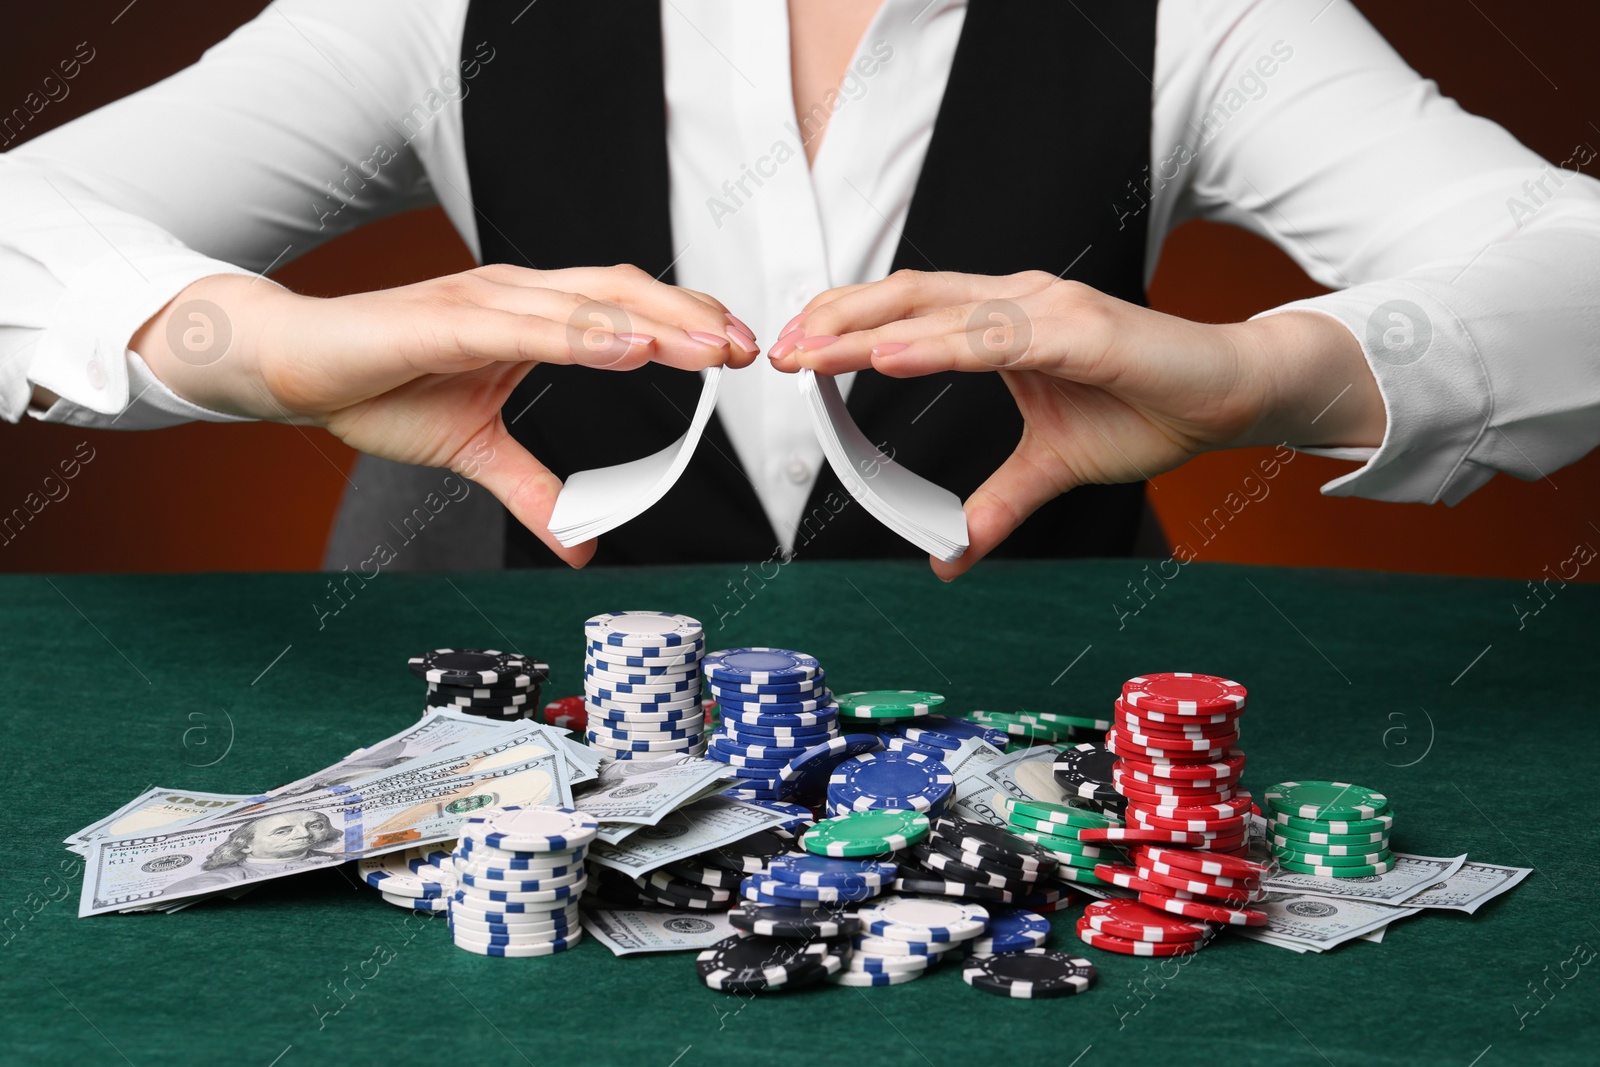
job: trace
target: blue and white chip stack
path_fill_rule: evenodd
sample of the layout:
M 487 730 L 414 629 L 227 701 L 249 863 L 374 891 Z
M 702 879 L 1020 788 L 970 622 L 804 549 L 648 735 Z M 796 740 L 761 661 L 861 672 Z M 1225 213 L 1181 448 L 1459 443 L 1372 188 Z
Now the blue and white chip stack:
M 746 647 L 714 652 L 704 658 L 703 668 L 707 685 L 720 708 L 721 724 L 705 753 L 708 757 L 728 764 L 741 783 L 723 794 L 741 800 L 779 800 L 780 772 L 796 758 L 839 737 L 838 715 L 826 683 L 826 675 L 815 658 L 803 653 L 776 648 Z
M 857 913 L 864 929 L 853 940 L 854 950 L 848 969 L 831 978 L 837 984 L 860 987 L 903 984 L 922 976 L 944 956 L 961 951 L 966 943 L 982 938 L 988 930 L 989 920 L 987 909 L 971 903 L 927 898 L 889 895 L 868 904 Z
M 701 659 L 705 649 L 701 622 L 681 614 L 641 611 L 627 611 L 598 615 L 585 622 L 584 696 L 587 714 L 587 741 L 610 758 L 639 760 L 703 755 L 706 749 L 705 712 L 701 704 Z
M 462 825 L 453 861 L 457 886 L 449 899 L 450 930 L 456 946 L 484 956 L 519 957 L 544 956 L 562 952 L 582 939 L 578 905 L 587 883 L 583 861 L 588 843 L 596 837 L 599 822 L 584 813 L 553 806 L 505 807 L 485 809 Z
M 441 846 L 422 846 L 360 859 L 357 865 L 358 873 L 367 884 L 379 890 L 385 902 L 410 910 L 442 913 L 448 910 L 448 897 L 457 888 L 450 850 Z
M 828 783 L 828 815 L 836 816 L 867 810 L 910 810 L 934 816 L 943 812 L 953 793 L 953 776 L 941 758 L 910 750 L 890 750 L 856 755 L 840 763 L 833 772 Z

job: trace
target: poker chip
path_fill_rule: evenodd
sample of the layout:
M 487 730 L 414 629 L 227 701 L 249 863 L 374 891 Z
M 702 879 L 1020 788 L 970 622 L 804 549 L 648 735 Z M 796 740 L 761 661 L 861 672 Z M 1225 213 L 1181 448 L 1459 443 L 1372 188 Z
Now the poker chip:
M 791 902 L 814 901 L 829 903 L 857 903 L 878 895 L 881 891 L 880 887 L 863 885 L 849 886 L 836 886 L 790 883 L 759 875 L 753 875 L 741 883 L 741 890 L 752 890 L 763 898 L 776 898 Z
M 921 972 L 903 972 L 877 973 L 852 970 L 847 968 L 829 977 L 828 981 L 841 986 L 866 988 L 906 984 L 921 977 Z
M 572 849 L 594 840 L 598 830 L 598 821 L 578 811 L 554 806 L 505 806 L 482 811 L 467 820 L 460 828 L 461 836 L 490 847 L 520 852 L 551 852 Z
M 1085 743 L 1065 749 L 1057 757 L 1052 766 L 1053 776 L 1069 793 L 1082 799 L 1104 804 L 1117 804 L 1120 799 L 1113 782 L 1112 768 L 1116 758 L 1103 744 Z
M 590 643 L 627 648 L 646 647 L 683 646 L 703 641 L 704 629 L 698 621 L 685 615 L 647 611 L 623 611 L 597 615 L 587 620 L 584 625 L 585 634 Z
M 1078 841 L 1086 843 L 1097 842 L 1120 843 L 1159 843 L 1194 846 L 1200 846 L 1215 838 L 1215 834 L 1137 826 L 1113 826 L 1100 828 L 1083 828 L 1078 831 Z
M 909 740 L 903 736 L 891 735 L 884 740 L 885 749 L 892 752 L 903 752 L 915 754 L 924 758 L 942 762 L 950 755 L 949 751 L 936 746 L 920 744 Z
M 870 954 L 855 949 L 847 963 L 846 970 L 870 974 L 920 974 L 928 970 L 936 961 L 936 957 L 923 953 L 902 952 L 895 954 Z
M 386 902 L 404 909 L 411 910 L 433 912 L 445 912 L 448 907 L 448 901 L 444 898 L 411 898 L 386 892 L 380 892 L 381 898 Z
M 552 726 L 581 731 L 586 728 L 586 708 L 582 698 L 574 696 L 557 699 L 546 704 L 543 710 L 543 720 Z
M 939 760 L 908 752 L 875 751 L 853 756 L 840 764 L 829 779 L 828 796 L 830 803 L 858 811 L 872 809 L 908 809 L 927 812 L 943 806 L 952 793 L 954 780 L 947 767 Z
M 1025 892 L 1047 872 L 1046 870 L 1005 867 L 990 863 L 979 856 L 976 863 L 968 864 L 925 844 L 912 847 L 912 853 L 925 869 L 941 878 L 984 885 L 1015 891 Z
M 682 752 L 701 744 L 698 735 L 691 735 L 665 740 L 622 740 L 606 736 L 591 730 L 584 734 L 591 747 L 605 748 L 614 752 Z
M 1159 942 L 1143 941 L 1120 937 L 1098 931 L 1081 919 L 1074 926 L 1080 940 L 1093 947 L 1125 955 L 1151 957 L 1169 957 L 1193 954 L 1207 942 L 1201 941 L 1179 941 Z
M 928 817 L 918 812 L 899 810 L 871 810 L 832 818 L 818 823 L 801 836 L 801 844 L 808 852 L 838 858 L 884 856 L 906 848 L 927 836 L 929 829 Z
M 912 690 L 871 690 L 840 694 L 837 699 L 841 716 L 860 719 L 897 719 L 929 715 L 932 709 L 944 702 L 944 696 L 932 692 Z
M 696 857 L 707 864 L 742 873 L 754 873 L 762 870 L 771 858 L 784 854 L 789 850 L 789 842 L 770 830 L 761 830 L 735 842 L 700 854 Z
M 956 744 L 940 744 L 940 746 L 952 749 L 958 748 L 961 740 L 975 737 L 997 748 L 1002 748 L 1009 742 L 1009 736 L 1002 730 L 963 718 L 930 715 L 901 723 L 899 727 L 908 739 L 919 741 L 927 734 L 942 740 L 951 740 Z
M 1371 820 L 1388 813 L 1389 799 L 1382 793 L 1349 783 L 1312 781 L 1308 782 L 1285 782 L 1269 787 L 1262 797 L 1271 810 L 1281 815 L 1320 822 Z
M 1275 854 L 1297 853 L 1306 856 L 1331 858 L 1335 857 L 1370 856 L 1389 850 L 1389 839 L 1385 836 L 1376 841 L 1349 845 L 1339 844 L 1319 843 L 1272 834 L 1267 840 L 1269 846 Z M 1296 855 L 1301 862 L 1307 862 Z
M 709 988 L 726 992 L 754 992 L 809 985 L 842 970 L 846 957 L 838 953 L 829 941 L 800 941 L 750 934 L 739 934 L 725 939 L 698 954 L 696 961 L 697 973 Z
M 1018 855 L 991 848 L 982 854 L 963 850 L 959 844 L 929 837 L 927 844 L 930 854 L 936 852 L 947 857 L 956 864 L 978 870 L 993 870 L 1020 881 L 1035 880 L 1046 877 L 1056 869 L 1058 861 L 1048 853 L 1036 849 L 1030 855 Z
M 808 854 L 775 856 L 768 864 L 766 873 L 774 880 L 798 885 L 836 887 L 842 888 L 881 887 L 896 877 L 898 870 L 896 863 L 867 860 L 838 859 Z
M 800 682 L 816 677 L 821 671 L 820 663 L 813 657 L 803 653 L 782 649 L 755 647 L 744 647 L 724 650 L 707 654 L 703 661 L 702 668 L 708 679 L 737 684 L 774 684 Z
M 809 751 L 811 746 L 796 746 L 745 742 L 729 737 L 726 733 L 719 730 L 711 735 L 710 747 L 722 752 L 752 758 L 781 760 L 786 762 Z
M 1086 907 L 1083 921 L 1094 930 L 1114 936 L 1140 941 L 1159 942 L 1179 942 L 1198 941 L 1211 935 L 1211 928 L 1203 922 L 1183 918 L 1133 900 L 1119 899 L 1093 902 Z
M 739 710 L 724 706 L 722 718 L 726 721 L 747 725 L 780 727 L 792 729 L 810 726 L 826 726 L 837 722 L 837 713 L 831 707 L 812 712 L 780 713 L 769 711 L 764 707 L 759 710 Z
M 1153 810 L 1147 810 L 1131 803 L 1127 810 L 1130 823 L 1165 829 L 1206 832 L 1231 836 L 1244 833 L 1247 825 L 1245 815 L 1221 817 L 1171 818 L 1155 814 Z
M 548 666 L 542 673 L 535 669 L 535 662 L 522 655 L 494 650 L 468 649 L 436 649 L 407 661 L 412 673 L 430 683 L 472 688 L 503 688 L 513 686 L 526 686 L 548 674 Z
M 1355 854 L 1342 854 L 1311 853 L 1284 849 L 1275 849 L 1274 854 L 1281 861 L 1288 861 L 1306 865 L 1338 867 L 1349 867 L 1380 864 L 1393 860 L 1392 852 L 1386 849 Z
M 981 905 L 954 900 L 895 896 L 885 896 L 862 907 L 858 913 L 866 931 L 884 937 L 922 942 L 945 942 L 966 941 L 982 935 L 987 929 L 988 912 Z
M 1269 831 L 1274 839 L 1281 839 L 1286 842 L 1299 842 L 1290 846 L 1298 849 L 1316 851 L 1310 846 L 1318 846 L 1332 851 L 1335 846 L 1361 848 L 1365 846 L 1386 846 L 1391 834 L 1385 830 L 1351 834 L 1339 834 L 1295 829 L 1279 824 L 1271 824 Z
M 1156 846 L 1147 846 L 1133 850 L 1136 856 L 1150 861 L 1180 868 L 1191 869 L 1204 875 L 1258 880 L 1269 873 L 1270 869 L 1268 865 L 1236 857 L 1211 855 L 1206 853 Z
M 1168 913 L 1195 919 L 1232 925 L 1265 926 L 1270 918 L 1266 912 L 1245 908 L 1240 908 L 1177 897 L 1170 893 L 1151 890 L 1138 892 L 1138 901 L 1151 907 Z
M 791 902 L 785 905 L 740 904 L 726 914 L 734 929 L 747 933 L 771 937 L 803 939 L 830 939 L 854 934 L 861 929 L 861 922 L 855 915 L 827 905 L 805 906 Z
M 896 892 L 974 900 L 986 903 L 1011 903 L 1016 899 L 1013 891 L 982 884 L 940 879 L 931 874 L 903 871 L 901 876 L 892 882 L 892 887 Z
M 1394 868 L 1396 862 L 1391 853 L 1387 859 L 1374 864 L 1358 866 L 1333 866 L 1301 863 L 1279 857 L 1278 861 L 1283 870 L 1326 878 L 1354 878 L 1373 877 L 1387 873 Z
M 454 890 L 455 878 L 440 871 L 439 879 L 430 879 L 420 876 L 410 865 L 410 850 L 404 852 L 390 853 L 358 860 L 357 865 L 358 876 L 369 885 L 391 895 L 413 899 L 441 897 Z
M 1169 715 L 1204 715 L 1245 709 L 1248 694 L 1245 687 L 1231 680 L 1210 675 L 1181 672 L 1167 672 L 1138 676 L 1124 683 L 1122 699 L 1128 706 Z
M 1015 998 L 1047 998 L 1073 995 L 1088 989 L 1095 981 L 1097 970 L 1090 961 L 1065 953 L 1042 948 L 1030 948 L 1020 951 L 972 957 L 963 965 L 962 978 L 969 986 L 997 995 Z
M 582 940 L 583 931 L 579 928 L 573 930 L 566 938 L 550 941 L 507 943 L 493 943 L 469 938 L 460 932 L 455 932 L 453 942 L 458 948 L 484 956 L 503 957 L 537 957 L 551 955 L 565 951 Z
M 883 740 L 874 734 L 851 733 L 830 738 L 818 745 L 805 749 L 778 772 L 777 791 L 780 797 L 822 798 L 827 793 L 829 780 L 839 766 L 855 758 L 883 750 Z
M 1283 827 L 1304 832 L 1316 832 L 1343 835 L 1366 834 L 1381 832 L 1387 834 L 1392 830 L 1394 819 L 1391 814 L 1382 814 L 1372 818 L 1347 820 L 1343 819 L 1322 821 L 1283 815 L 1273 812 L 1268 815 L 1269 826 Z
M 1050 921 L 1042 915 L 1021 907 L 990 907 L 989 912 L 989 926 L 985 935 L 966 943 L 970 954 L 1010 953 L 1043 946 L 1052 934 Z
M 1003 731 L 1010 737 L 1053 742 L 1067 740 L 1073 727 L 1064 723 L 1050 723 L 1024 713 L 1011 713 L 976 710 L 968 713 L 972 721 Z
M 1021 839 L 1001 828 L 984 823 L 951 816 L 937 816 L 931 823 L 931 829 L 937 844 L 1027 868 L 1038 868 L 1049 862 L 1037 850 Z

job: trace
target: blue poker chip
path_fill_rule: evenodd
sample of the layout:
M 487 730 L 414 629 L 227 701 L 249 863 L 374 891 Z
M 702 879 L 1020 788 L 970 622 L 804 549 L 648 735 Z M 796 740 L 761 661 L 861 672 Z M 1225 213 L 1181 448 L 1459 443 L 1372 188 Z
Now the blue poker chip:
M 747 788 L 759 788 L 776 789 L 778 772 L 770 769 L 738 766 L 729 765 L 728 773 L 741 779 L 739 786 Z
M 802 681 L 814 677 L 821 669 L 818 660 L 806 654 L 783 649 L 759 647 L 741 647 L 712 652 L 704 657 L 703 668 L 709 677 L 740 684 L 765 684 Z
M 818 671 L 815 676 L 803 680 L 759 683 L 745 683 L 735 682 L 712 675 L 707 675 L 707 683 L 714 691 L 727 694 L 733 699 L 751 699 L 755 696 L 776 697 L 780 700 L 784 699 L 784 694 L 812 694 L 826 687 L 826 671 Z
M 820 739 L 836 735 L 838 731 L 837 723 L 832 721 L 808 726 L 765 725 L 758 723 L 749 723 L 731 719 L 724 715 L 720 726 L 732 736 L 742 736 L 753 739 L 759 737 L 768 739 L 765 743 L 782 745 L 784 740 L 772 741 L 771 738 L 795 738 L 801 742 L 820 743 Z
M 791 883 L 756 875 L 741 883 L 742 889 L 746 886 L 761 894 L 791 901 L 815 901 L 833 903 L 852 903 L 871 899 L 882 893 L 882 887 L 861 885 L 851 886 L 828 886 Z
M 789 729 L 803 728 L 809 726 L 824 726 L 837 722 L 838 716 L 836 709 L 830 707 L 811 712 L 795 713 L 769 712 L 764 708 L 738 710 L 723 708 L 722 718 L 726 721 L 742 724 Z
M 723 791 L 720 795 L 739 800 L 778 800 L 776 790 L 769 788 L 760 788 L 744 786 L 736 786 Z
M 949 750 L 936 746 L 921 744 L 901 736 L 891 736 L 886 739 L 886 749 L 890 751 L 904 751 L 918 754 L 930 759 L 942 762 L 948 758 Z
M 882 750 L 885 742 L 877 735 L 862 733 L 852 733 L 831 738 L 792 758 L 788 766 L 780 773 L 779 796 L 784 799 L 795 797 L 809 798 L 825 796 L 828 780 L 840 764 L 853 757 Z
M 928 812 L 945 802 L 953 790 L 953 776 L 942 761 L 915 753 L 882 751 L 858 755 L 840 764 L 828 781 L 828 798 L 830 805 L 855 810 L 884 809 L 905 809 Z
M 1023 908 L 995 904 L 986 906 L 989 916 L 989 927 L 983 937 L 967 942 L 967 954 L 1016 952 L 1043 946 L 1052 934 L 1050 921 L 1044 916 Z
M 726 763 L 735 768 L 749 768 L 767 771 L 774 775 L 786 765 L 788 761 L 784 759 L 764 759 L 747 757 L 712 745 L 708 747 L 706 754 L 707 758 Z
M 801 902 L 791 899 L 763 893 L 753 888 L 741 889 L 739 900 L 762 904 L 789 907 L 803 906 Z
M 710 747 L 718 749 L 724 752 L 759 759 L 782 759 L 786 761 L 805 752 L 809 746 L 778 743 L 769 737 L 762 738 L 760 743 L 732 737 L 723 730 L 711 735 Z
M 723 694 L 716 695 L 717 703 L 725 709 L 740 711 L 759 711 L 770 714 L 795 714 L 835 708 L 831 690 L 824 689 L 821 695 L 797 701 L 747 701 Z
M 751 801 L 750 803 L 791 817 L 789 821 L 781 824 L 776 828 L 787 831 L 794 831 L 807 828 L 814 823 L 815 819 L 810 809 L 800 805 L 778 801 Z
M 840 888 L 880 888 L 898 876 L 898 865 L 892 862 L 875 860 L 840 859 L 809 854 L 792 854 L 773 857 L 768 863 L 767 877 L 776 881 L 798 885 L 810 885 Z
M 824 679 L 820 677 L 806 684 L 780 688 L 750 686 L 741 688 L 730 687 L 708 679 L 705 684 L 711 692 L 730 701 L 744 703 L 791 703 L 819 697 L 828 690 Z
M 943 744 L 938 747 L 957 748 L 961 739 L 976 737 L 998 748 L 1005 748 L 1010 740 L 1005 731 L 969 720 L 951 716 L 928 716 L 917 720 L 915 724 L 907 723 L 902 730 L 908 739 L 917 740 L 920 733 L 924 731 L 956 739 L 956 745 Z

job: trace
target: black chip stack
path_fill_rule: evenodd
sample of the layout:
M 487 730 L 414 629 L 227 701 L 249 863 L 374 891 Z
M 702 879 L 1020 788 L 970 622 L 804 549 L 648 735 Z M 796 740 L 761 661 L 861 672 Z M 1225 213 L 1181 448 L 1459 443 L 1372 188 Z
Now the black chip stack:
M 527 656 L 486 649 L 436 649 L 407 661 L 412 673 L 427 682 L 425 710 L 443 709 L 503 721 L 536 717 L 541 704 L 542 684 L 549 679 L 549 664 Z

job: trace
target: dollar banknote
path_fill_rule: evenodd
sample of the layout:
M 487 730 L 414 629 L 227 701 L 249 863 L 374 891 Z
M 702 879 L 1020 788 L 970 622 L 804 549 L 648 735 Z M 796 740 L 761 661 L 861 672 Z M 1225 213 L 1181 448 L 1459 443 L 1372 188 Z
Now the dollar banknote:
M 575 800 L 575 806 L 601 822 L 656 825 L 671 812 L 701 796 L 720 779 L 729 777 L 727 766 L 716 761 L 687 756 L 678 758 L 639 761 L 616 760 L 603 763 L 597 780 L 586 784 Z
M 1343 943 L 1385 929 L 1389 923 L 1422 912 L 1421 908 L 1392 906 L 1363 900 L 1337 899 L 1319 895 L 1284 893 L 1271 893 L 1266 900 L 1251 904 L 1251 909 L 1267 913 L 1268 924 L 1258 927 L 1235 926 L 1231 930 L 1239 936 L 1303 952 L 1324 952 Z
M 1406 901 L 1408 906 L 1474 913 L 1483 903 L 1513 888 L 1533 872 L 1532 868 L 1516 867 L 1468 861 L 1443 880 L 1429 886 Z
M 1281 870 L 1263 879 L 1262 886 L 1269 890 L 1342 899 L 1364 900 L 1379 904 L 1400 905 L 1437 883 L 1446 881 L 1460 869 L 1466 860 L 1466 854 L 1448 858 L 1419 856 L 1395 852 L 1395 866 L 1385 874 L 1359 878 L 1327 878 Z
M 70 850 L 85 856 L 88 842 L 102 838 L 119 837 L 187 824 L 223 815 L 244 805 L 253 798 L 247 794 L 224 794 L 156 787 L 147 790 L 115 811 L 69 836 L 64 842 Z
M 779 825 L 792 819 L 790 815 L 723 797 L 712 797 L 691 804 L 670 813 L 654 826 L 642 827 L 618 844 L 595 841 L 590 847 L 588 857 L 592 862 L 615 869 L 631 878 L 639 877 L 668 863 L 688 858 L 743 839 L 763 829 Z
M 695 951 L 710 947 L 734 933 L 725 913 L 595 909 L 582 912 L 581 921 L 583 928 L 618 956 L 654 952 Z
M 1053 773 L 1053 762 L 1060 753 L 1054 746 L 1038 745 L 1001 755 L 999 760 L 987 768 L 986 773 L 992 783 L 1010 797 L 1057 803 L 1079 803 L 1056 780 Z

